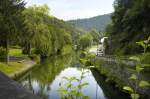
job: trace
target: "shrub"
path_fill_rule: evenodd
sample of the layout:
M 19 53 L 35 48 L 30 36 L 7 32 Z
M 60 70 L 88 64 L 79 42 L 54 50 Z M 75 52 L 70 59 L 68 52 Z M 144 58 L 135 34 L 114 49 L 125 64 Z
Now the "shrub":
M 30 59 L 39 63 L 40 61 L 40 56 L 38 55 L 32 54 L 34 55 L 30 55 L 29 57 Z
M 0 48 L 0 57 L 2 57 L 6 56 L 7 52 L 5 48 L 1 47 Z
M 150 57 L 150 53 L 145 53 L 145 54 L 142 58 L 142 60 L 141 58 L 142 63 L 146 64 L 150 64 L 150 59 L 149 61 Z

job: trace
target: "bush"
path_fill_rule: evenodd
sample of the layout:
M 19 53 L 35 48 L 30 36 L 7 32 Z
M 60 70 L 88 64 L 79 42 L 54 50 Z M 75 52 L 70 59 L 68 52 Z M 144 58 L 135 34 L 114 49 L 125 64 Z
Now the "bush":
M 92 34 L 87 34 L 89 33 L 85 34 L 81 36 L 79 41 L 80 45 L 80 49 L 84 50 L 85 49 L 89 47 L 89 45 L 90 47 L 92 43 L 92 39 L 93 39 L 91 35 Z
M 29 58 L 34 61 L 39 63 L 40 61 L 40 56 L 38 55 L 32 54 L 34 55 L 30 55 Z
M 1 47 L 0 48 L 0 61 L 4 61 L 7 54 L 7 52 L 5 48 Z
M 69 54 L 72 52 L 72 46 L 70 45 L 65 45 L 62 49 L 62 53 L 60 54 L 64 55 Z
M 0 57 L 2 57 L 6 56 L 7 52 L 5 48 L 1 47 L 0 48 Z
M 146 64 L 150 64 L 150 53 L 145 53 L 144 57 L 142 57 L 141 61 L 142 59 L 142 63 Z

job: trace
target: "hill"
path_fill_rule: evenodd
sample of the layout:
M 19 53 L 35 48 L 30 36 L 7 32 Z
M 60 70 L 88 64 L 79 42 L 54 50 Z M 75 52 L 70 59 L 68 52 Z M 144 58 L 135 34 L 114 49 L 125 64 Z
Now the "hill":
M 108 23 L 109 24 L 111 21 L 111 14 L 107 14 L 103 15 L 100 15 L 95 17 L 83 19 L 71 20 L 67 21 L 76 27 L 77 28 L 81 30 L 90 31 L 94 29 L 98 31 L 104 31 Z

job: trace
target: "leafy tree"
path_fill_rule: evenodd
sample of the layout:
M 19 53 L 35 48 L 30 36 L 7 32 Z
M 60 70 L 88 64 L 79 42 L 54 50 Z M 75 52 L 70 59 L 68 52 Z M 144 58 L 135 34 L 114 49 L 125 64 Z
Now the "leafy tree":
M 139 46 L 138 48 L 135 44 L 136 41 L 140 40 L 145 39 L 150 35 L 149 25 L 150 20 L 149 15 L 150 6 L 149 8 L 150 1 L 148 0 L 115 0 L 114 5 L 115 11 L 112 15 L 112 20 L 111 31 L 106 35 L 109 35 L 111 39 L 111 43 L 113 43 L 109 46 L 113 45 L 111 49 L 110 48 L 111 52 L 118 52 L 122 51 L 124 54 L 128 54 L 138 52 L 141 50 Z
M 102 34 L 96 31 L 97 30 L 93 30 L 89 33 L 91 34 L 93 38 L 93 42 L 98 43 L 100 39 L 101 35 Z
M 85 33 L 87 34 L 84 34 L 81 36 L 79 40 L 80 46 L 81 49 L 85 49 L 90 46 L 91 46 L 93 39 L 92 35 L 89 33 Z
M 49 7 L 48 9 L 47 5 L 44 5 L 39 7 L 35 5 L 33 6 L 28 8 L 24 10 L 23 15 L 24 13 L 25 19 L 26 28 L 25 32 L 26 31 L 23 35 L 20 35 L 23 37 L 21 37 L 23 49 L 23 53 L 26 54 L 31 54 L 31 48 L 33 44 L 37 43 L 36 41 L 42 40 L 42 37 L 41 39 L 38 37 L 42 36 L 40 35 L 42 31 L 43 32 L 47 33 L 47 27 L 43 22 L 43 15 L 48 15 L 49 11 Z
M 21 0 L 1 0 L 0 5 L 0 24 L 1 22 L 0 29 L 0 40 L 1 44 L 0 45 L 6 48 L 7 50 L 7 62 L 9 59 L 9 55 L 8 57 L 9 50 L 9 46 L 12 41 L 18 36 L 18 33 L 22 33 L 19 31 L 21 31 L 23 24 L 23 19 L 22 12 L 24 8 L 25 3 Z
M 63 47 L 65 47 L 65 45 L 70 45 L 70 47 L 72 43 L 72 39 L 71 32 L 73 31 L 71 27 L 71 30 L 69 27 L 64 21 L 56 19 L 56 18 L 49 15 L 49 9 L 47 5 L 38 6 L 34 5 L 26 9 L 23 13 L 25 16 L 26 17 L 25 22 L 27 26 L 26 29 L 27 27 L 26 33 L 21 37 L 25 39 L 22 40 L 24 49 L 26 52 L 27 50 L 26 54 L 30 54 L 31 52 L 31 47 L 34 47 L 36 51 L 36 53 L 41 55 L 42 56 L 49 56 L 55 54 L 60 54 L 62 51 Z

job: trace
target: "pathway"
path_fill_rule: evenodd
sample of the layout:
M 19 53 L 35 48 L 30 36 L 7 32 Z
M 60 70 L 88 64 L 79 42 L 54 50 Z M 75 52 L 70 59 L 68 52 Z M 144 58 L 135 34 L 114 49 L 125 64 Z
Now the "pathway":
M 12 80 L 8 77 L 4 75 L 4 74 L 0 72 L 0 99 L 40 99 L 40 98 L 34 95 L 29 91 L 28 91 L 21 86 L 21 85 L 16 82 Z

